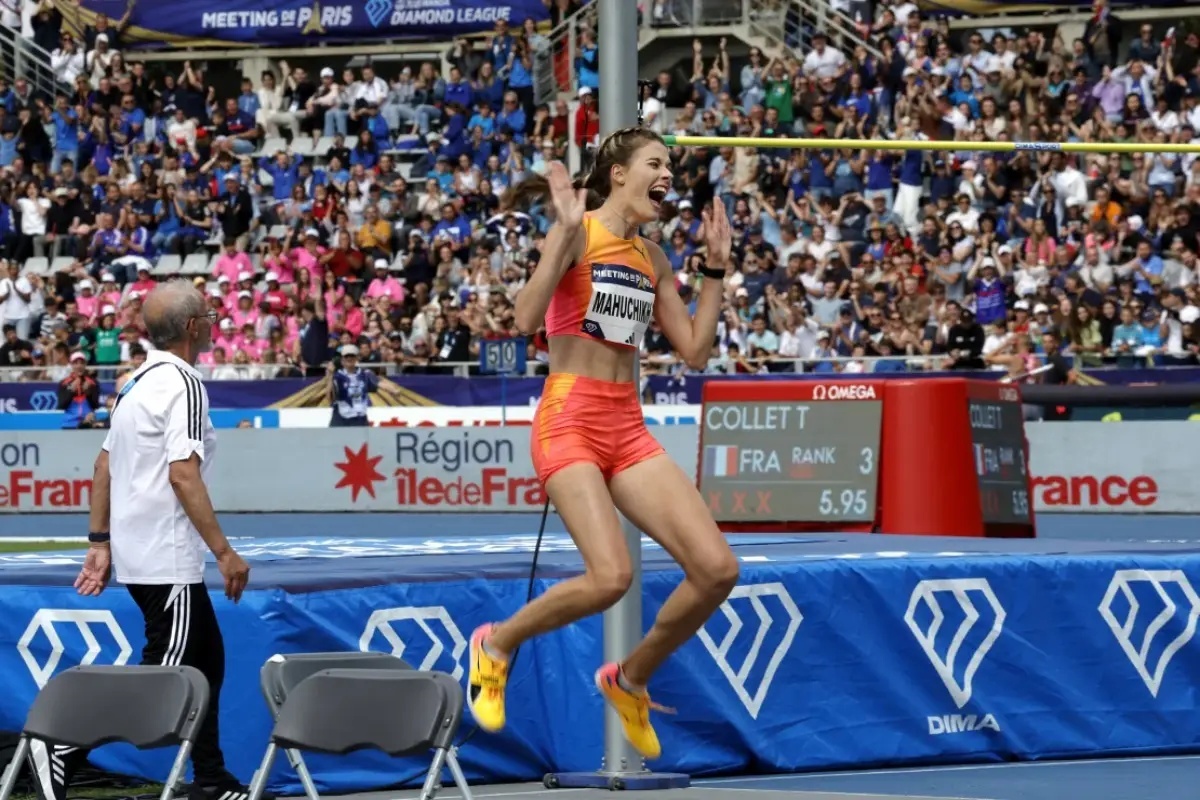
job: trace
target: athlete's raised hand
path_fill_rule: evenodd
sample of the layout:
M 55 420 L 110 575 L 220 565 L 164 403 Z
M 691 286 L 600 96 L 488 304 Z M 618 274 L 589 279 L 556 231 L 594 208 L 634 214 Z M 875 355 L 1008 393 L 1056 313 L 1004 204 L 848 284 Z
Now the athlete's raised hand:
M 586 209 L 587 189 L 576 190 L 566 168 L 560 161 L 551 162 L 547 177 L 550 193 L 550 197 L 558 223 L 569 228 L 581 226 Z
M 732 244 L 732 234 L 731 229 L 724 205 L 719 197 L 714 197 L 711 209 L 705 210 L 702 215 L 705 242 L 707 250 L 707 263 L 712 268 L 732 271 L 733 265 L 731 256 Z

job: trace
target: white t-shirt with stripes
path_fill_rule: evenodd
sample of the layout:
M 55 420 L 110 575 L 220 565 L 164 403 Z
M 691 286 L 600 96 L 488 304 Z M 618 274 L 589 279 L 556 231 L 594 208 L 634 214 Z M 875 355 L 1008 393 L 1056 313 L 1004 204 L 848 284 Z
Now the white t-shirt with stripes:
M 143 366 L 129 378 L 118 397 L 103 448 L 108 452 L 111 481 L 111 552 L 116 579 L 121 583 L 158 585 L 197 583 L 203 581 L 206 546 L 169 484 L 169 464 L 198 455 L 201 461 L 201 476 L 207 482 L 215 456 L 215 431 L 209 417 L 208 395 L 197 369 L 167 351 L 152 350 Z

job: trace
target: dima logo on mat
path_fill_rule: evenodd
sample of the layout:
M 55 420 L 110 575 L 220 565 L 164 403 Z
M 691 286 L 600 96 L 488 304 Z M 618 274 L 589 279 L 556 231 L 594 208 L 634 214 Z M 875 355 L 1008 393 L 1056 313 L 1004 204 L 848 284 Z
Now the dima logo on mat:
M 1183 572 L 1179 570 L 1156 570 L 1128 569 L 1115 572 L 1099 608 L 1101 616 L 1112 631 L 1125 654 L 1153 696 L 1157 697 L 1166 671 L 1174 655 L 1195 637 L 1200 610 L 1200 598 Z M 1126 608 L 1124 621 L 1119 621 L 1113 607 L 1122 602 Z M 1140 614 L 1145 607 L 1146 615 Z
M 17 648 L 39 690 L 54 676 L 67 650 L 58 627 L 64 623 L 75 625 L 82 640 L 83 652 L 74 663 L 83 666 L 92 665 L 106 651 L 112 655 L 111 664 L 121 666 L 128 661 L 132 648 L 111 611 L 104 610 L 57 609 L 40 609 L 35 614 L 17 644 Z M 49 648 L 49 654 L 44 662 L 39 661 L 34 642 L 39 633 L 44 636 Z
M 986 579 L 978 578 L 922 580 L 913 590 L 904 619 L 960 711 L 972 699 L 974 676 L 1001 633 L 1006 613 Z M 927 717 L 930 735 L 988 730 L 999 731 L 1000 727 L 992 713 L 978 714 L 950 714 Z M 953 634 L 939 642 L 938 637 L 947 616 L 943 603 L 962 615 Z M 971 594 L 981 596 L 991 620 L 985 618 Z M 922 608 L 927 608 L 931 616 L 927 625 L 922 625 L 917 616 Z M 968 642 L 972 634 L 986 631 L 981 640 Z
M 751 716 L 756 719 L 768 694 L 775 675 L 790 647 L 804 617 L 782 583 L 736 586 L 726 601 L 719 607 L 730 627 L 718 644 L 705 627 L 697 635 Z M 784 630 L 759 678 L 757 689 L 752 692 L 749 686 L 768 634 L 774 624 L 780 620 L 764 605 L 763 598 L 774 597 L 782 607 Z M 753 630 L 753 639 L 740 667 L 735 669 L 730 660 L 731 650 L 740 631 L 748 625 L 731 603 L 740 599 L 748 599 L 757 623 Z
M 423 671 L 434 670 L 447 649 L 453 665 L 452 669 L 440 668 L 459 681 L 464 673 L 462 657 L 468 643 L 444 606 L 432 607 L 412 607 L 381 609 L 372 613 L 360 638 L 360 651 L 371 651 L 371 642 L 378 633 L 390 647 L 390 653 L 397 658 L 403 658 L 409 644 L 395 628 L 399 623 L 410 623 L 419 628 L 429 647 L 419 665 L 415 664 L 416 668 Z M 443 639 L 443 635 L 432 629 L 431 622 L 441 627 L 449 641 L 449 649 Z

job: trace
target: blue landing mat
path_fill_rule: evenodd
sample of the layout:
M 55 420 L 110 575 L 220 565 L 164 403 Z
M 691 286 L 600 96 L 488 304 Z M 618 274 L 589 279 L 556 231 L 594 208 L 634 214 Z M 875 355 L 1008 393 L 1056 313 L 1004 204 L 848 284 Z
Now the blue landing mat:
M 1164 754 L 1200 751 L 1193 676 L 1200 673 L 1200 656 L 1193 640 L 1200 615 L 1200 548 L 1193 546 L 840 535 L 735 538 L 742 569 L 740 584 L 705 628 L 668 661 L 651 686 L 657 701 L 680 711 L 655 718 L 665 752 L 654 768 L 702 775 L 1120 754 Z M 251 588 L 238 606 L 213 592 L 226 643 L 227 670 L 221 723 L 231 768 L 246 781 L 260 756 L 270 725 L 256 681 L 260 665 L 274 653 L 369 649 L 395 653 L 416 666 L 465 678 L 467 639 L 476 626 L 512 614 L 525 600 L 532 536 L 503 541 L 492 537 L 470 541 L 256 540 L 240 544 L 252 562 Z M 476 735 L 460 754 L 471 779 L 493 782 L 538 779 L 544 772 L 594 770 L 602 754 L 602 705 L 590 682 L 602 653 L 600 619 L 592 618 L 526 644 L 510 678 L 508 726 L 501 735 Z M 135 661 L 142 642 L 140 613 L 119 586 L 91 601 L 70 590 L 77 553 L 4 560 L 0 578 L 0 669 L 9 679 L 0 701 L 0 729 L 18 729 L 37 689 L 51 675 L 84 659 L 104 663 Z M 423 765 L 359 752 L 348 759 L 310 759 L 320 790 L 343 793 L 414 781 Z M 645 548 L 644 625 L 648 626 L 680 577 L 661 551 Z M 165 757 L 110 748 L 94 757 L 103 767 L 140 775 L 165 775 Z M 535 587 L 537 593 L 580 566 L 565 539 L 551 537 Z M 278 767 L 270 786 L 290 793 L 300 788 L 285 767 Z

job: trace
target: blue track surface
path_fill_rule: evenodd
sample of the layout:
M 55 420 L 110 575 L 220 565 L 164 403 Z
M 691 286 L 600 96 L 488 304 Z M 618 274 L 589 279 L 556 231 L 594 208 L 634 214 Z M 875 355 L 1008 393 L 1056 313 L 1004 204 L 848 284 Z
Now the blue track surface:
M 729 792 L 729 796 L 754 797 L 753 791 L 766 792 L 790 791 L 861 795 L 865 794 L 898 800 L 913 796 L 965 800 L 1157 800 L 1193 798 L 1200 796 L 1195 787 L 1200 770 L 1200 757 L 1163 757 L 938 767 L 825 774 L 775 776 L 720 779 L 696 782 L 698 787 Z

